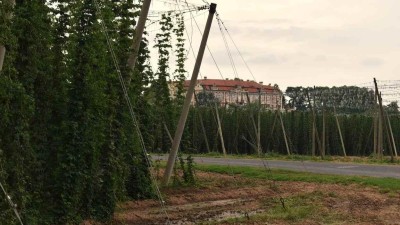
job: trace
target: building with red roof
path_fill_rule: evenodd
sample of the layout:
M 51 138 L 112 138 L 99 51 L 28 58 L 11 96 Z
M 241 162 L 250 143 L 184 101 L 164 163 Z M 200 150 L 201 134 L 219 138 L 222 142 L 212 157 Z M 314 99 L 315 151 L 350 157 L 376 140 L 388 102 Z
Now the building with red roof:
M 261 82 L 257 83 L 257 82 L 248 80 L 246 81 L 238 79 L 228 79 L 224 80 L 220 79 L 208 79 L 205 76 L 204 79 L 198 79 L 195 88 L 195 94 L 197 95 L 203 92 L 210 93 L 216 98 L 221 106 L 238 105 L 244 105 L 248 104 L 248 99 L 252 103 L 257 103 L 260 101 L 262 106 L 266 108 L 275 109 L 282 109 L 282 100 L 283 94 L 276 85 L 272 86 L 269 84 L 265 85 Z M 191 80 L 186 80 L 184 83 L 184 88 L 187 89 Z M 171 90 L 171 95 L 174 96 L 176 91 L 174 86 Z M 192 104 L 194 105 L 196 100 L 194 96 L 192 98 Z

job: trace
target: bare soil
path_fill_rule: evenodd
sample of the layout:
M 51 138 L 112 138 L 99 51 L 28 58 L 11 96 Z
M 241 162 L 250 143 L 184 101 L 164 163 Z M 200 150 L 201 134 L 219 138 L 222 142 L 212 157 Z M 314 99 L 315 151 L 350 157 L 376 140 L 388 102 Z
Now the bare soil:
M 274 182 L 266 180 L 252 179 L 212 173 L 199 172 L 197 176 L 199 187 L 170 187 L 162 189 L 166 206 L 161 208 L 159 200 L 130 201 L 119 205 L 114 220 L 113 224 L 280 224 L 361 224 L 365 225 L 400 224 L 400 193 L 382 193 L 377 189 L 353 184 L 349 185 L 311 183 L 303 182 Z M 308 208 L 303 212 L 290 214 L 286 211 L 294 211 L 300 207 L 310 207 L 311 212 L 307 214 Z

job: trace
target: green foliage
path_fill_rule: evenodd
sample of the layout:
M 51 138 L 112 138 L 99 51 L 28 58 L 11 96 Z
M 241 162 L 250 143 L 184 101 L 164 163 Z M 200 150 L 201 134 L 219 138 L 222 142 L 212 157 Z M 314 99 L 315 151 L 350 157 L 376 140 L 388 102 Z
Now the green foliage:
M 373 117 L 367 114 L 335 115 L 327 110 L 326 115 L 326 157 L 337 155 L 342 156 L 343 152 L 338 128 L 336 122 L 336 116 L 340 126 L 347 155 L 352 156 L 370 156 L 373 152 Z M 256 137 L 251 116 L 256 119 L 257 115 L 255 109 L 246 107 L 230 107 L 228 108 L 219 108 L 225 145 L 226 149 L 228 153 L 253 155 L 251 154 L 257 154 L 255 147 L 256 143 Z M 211 151 L 222 153 L 219 137 L 217 136 L 218 129 L 215 112 L 215 107 L 210 106 L 194 107 L 190 112 L 188 118 L 187 134 L 191 142 L 192 148 L 185 148 L 185 153 L 207 153 L 204 135 L 205 133 Z M 288 140 L 291 153 L 296 155 L 311 155 L 312 145 L 312 133 L 313 121 L 311 112 L 295 111 L 289 112 L 282 112 L 282 119 Z M 269 153 L 286 154 L 286 147 L 283 135 L 283 129 L 279 118 L 274 111 L 265 110 L 261 110 L 260 115 L 261 141 L 262 153 Z M 395 141 L 397 146 L 400 140 L 398 135 L 400 131 L 399 117 L 395 115 L 389 115 Z M 322 135 L 322 113 L 316 112 L 316 125 L 321 143 Z M 316 154 L 319 155 L 319 145 L 316 143 Z M 205 131 L 204 133 L 201 125 L 200 119 L 202 120 Z M 386 150 L 385 154 L 389 154 Z
M 360 185 L 376 187 L 382 190 L 394 191 L 398 191 L 400 187 L 400 184 L 397 179 L 393 178 L 382 178 L 368 177 L 354 176 L 334 175 L 316 174 L 304 172 L 296 172 L 292 171 L 272 169 L 272 173 L 266 172 L 264 168 L 249 167 L 239 166 L 231 167 L 233 166 L 210 165 L 197 165 L 197 169 L 205 171 L 228 174 L 234 173 L 240 175 L 244 177 L 262 179 L 271 179 L 277 181 L 297 181 L 306 182 L 329 183 L 334 183 L 348 185 L 355 183 Z
M 125 68 L 128 51 L 134 35 L 132 27 L 139 13 L 130 11 L 139 7 L 130 1 L 99 2 L 103 19 L 101 22 L 93 0 L 77 1 L 53 0 L 48 2 L 44 1 L 17 1 L 14 11 L 13 24 L 2 15 L 11 12 L 11 5 L 0 4 L 0 26 L 2 31 L 0 35 L 0 43 L 5 43 L 7 50 L 4 66 L 0 78 L 0 181 L 16 204 L 25 224 L 77 224 L 86 219 L 106 221 L 112 217 L 117 201 L 130 197 L 139 198 L 153 197 L 153 193 L 149 171 L 137 134 L 135 134 L 120 85 L 100 23 L 104 21 L 112 38 L 124 78 L 133 77 L 129 90 L 129 94 L 133 102 L 143 102 L 142 93 L 152 77 L 146 39 L 142 42 L 139 53 L 137 70 L 133 73 Z M 7 202 L 1 200 L 0 207 L 1 224 L 16 224 L 16 218 Z M 147 123 L 146 118 L 140 118 L 143 122 Z
M 330 88 L 326 87 L 287 87 L 286 93 L 289 98 L 288 106 L 297 110 L 304 111 L 310 108 L 310 102 L 316 110 L 322 110 L 323 106 L 324 108 L 333 109 L 334 106 L 339 113 L 362 113 L 367 111 L 373 107 L 374 103 L 374 92 L 366 88 L 362 88 L 354 86 L 343 86 L 339 87 L 334 87 Z
M 199 106 L 207 106 L 212 107 L 216 104 L 219 105 L 219 99 L 215 97 L 215 95 L 211 92 L 200 92 L 196 94 L 197 96 L 197 100 L 196 105 Z
M 183 182 L 186 184 L 190 184 L 191 185 L 195 184 L 195 176 L 194 165 L 194 161 L 191 155 L 187 156 L 186 160 L 186 164 L 181 154 L 179 154 L 178 157 L 179 162 L 182 173 Z
M 127 191 L 130 197 L 134 199 L 143 199 L 153 197 L 154 194 L 152 190 L 152 187 L 148 185 L 151 181 L 150 177 L 150 173 L 146 166 L 144 169 L 142 165 L 146 165 L 145 159 L 143 155 L 142 156 L 138 155 L 140 156 L 134 158 L 130 168 L 130 175 L 126 184 L 127 186 Z
M 191 155 L 187 156 L 186 160 L 180 152 L 179 152 L 177 156 L 177 159 L 173 169 L 172 185 L 176 186 L 189 185 L 194 185 L 196 184 L 195 173 L 195 164 L 193 159 Z
M 0 181 L 12 199 L 19 209 L 24 209 L 30 202 L 34 196 L 30 191 L 34 183 L 32 171 L 34 168 L 35 160 L 30 143 L 29 128 L 29 122 L 33 115 L 33 99 L 27 95 L 22 85 L 15 82 L 5 77 L 0 77 L 0 166 Z M 2 191 L 0 192 L 0 217 L 5 224 L 15 224 L 16 220 L 15 216 Z M 24 211 L 23 216 L 27 216 L 33 209 L 28 211 Z
M 386 106 L 386 109 L 387 113 L 392 114 L 397 114 L 399 113 L 399 109 L 398 102 L 396 101 L 394 101 L 390 103 Z
M 177 40 L 175 54 L 176 52 L 176 64 L 175 75 L 174 79 L 176 82 L 177 89 L 176 96 L 179 105 L 183 104 L 184 97 L 183 95 L 185 91 L 184 89 L 185 75 L 186 71 L 185 66 L 186 56 L 186 52 L 184 42 L 185 44 L 185 39 L 183 38 L 184 34 L 185 27 L 184 22 L 184 17 L 180 14 L 176 15 L 176 22 L 177 26 L 173 31 L 175 34 L 177 38 L 175 39 Z

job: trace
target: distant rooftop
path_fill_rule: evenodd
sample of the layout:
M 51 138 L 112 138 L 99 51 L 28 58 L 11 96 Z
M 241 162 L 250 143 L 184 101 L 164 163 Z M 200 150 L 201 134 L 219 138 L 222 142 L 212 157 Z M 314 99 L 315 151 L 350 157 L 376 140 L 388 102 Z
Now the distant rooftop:
M 275 89 L 274 87 L 269 84 L 268 85 L 264 85 L 262 81 L 258 83 L 255 81 L 248 80 L 246 81 L 238 79 L 234 79 L 232 80 L 228 79 L 224 80 L 220 79 L 207 79 L 207 77 L 204 77 L 204 79 L 200 79 L 196 81 L 199 85 L 203 86 L 204 90 L 214 90 L 216 89 L 212 89 L 216 87 L 218 90 L 223 91 L 229 91 L 240 87 L 241 89 L 250 93 L 257 93 L 261 89 L 262 92 L 273 92 L 274 90 L 278 90 L 279 92 L 279 89 Z M 184 84 L 185 88 L 189 86 L 190 80 L 186 80 Z

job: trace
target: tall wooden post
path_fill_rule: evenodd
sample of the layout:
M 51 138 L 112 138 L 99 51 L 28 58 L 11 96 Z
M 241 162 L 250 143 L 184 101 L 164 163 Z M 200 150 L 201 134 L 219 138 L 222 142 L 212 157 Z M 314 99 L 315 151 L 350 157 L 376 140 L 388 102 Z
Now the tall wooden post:
M 323 116 L 322 114 L 323 118 L 322 125 L 323 126 L 322 131 L 322 142 L 321 153 L 321 157 L 323 158 L 325 157 L 326 147 L 326 113 L 325 106 L 323 106 Z
M 173 140 L 171 134 L 165 122 L 163 122 L 163 124 L 165 131 L 166 131 L 170 141 L 172 144 Z
M 288 156 L 289 155 L 291 155 L 289 146 L 286 133 L 284 124 L 283 122 L 282 115 L 279 109 L 278 110 L 278 114 L 280 118 L 281 126 L 283 133 L 285 143 Z
M 377 118 L 378 124 L 378 149 L 377 149 L 379 157 L 382 157 L 383 155 L 383 128 L 382 117 L 380 112 L 380 108 L 379 107 L 377 112 L 378 114 L 378 120 Z
M 346 157 L 347 157 L 346 151 L 343 138 L 340 125 L 337 115 L 336 110 L 336 109 L 334 106 L 334 111 L 336 123 L 337 125 L 340 138 L 343 152 L 345 158 Z
M 203 136 L 206 146 L 208 154 L 209 152 L 210 154 L 210 150 L 207 136 L 203 120 L 202 114 L 198 111 L 197 110 L 199 118 L 201 127 L 202 129 Z M 194 95 L 196 103 L 198 103 L 198 99 L 196 94 L 194 91 Z
M 5 44 L 7 43 L 0 43 L 0 73 L 2 70 L 5 57 L 6 51 Z M 6 3 L 7 2 L 10 6 L 11 11 L 13 9 L 15 4 L 15 0 L 5 0 L 3 4 L 4 6 Z M 7 21 L 11 19 L 12 18 L 12 14 L 11 12 L 7 12 L 4 16 L 4 21 Z
M 386 116 L 389 130 L 389 134 L 391 138 L 394 152 L 394 155 L 397 157 L 398 156 L 397 151 L 396 145 L 392 129 L 390 119 L 388 114 L 386 111 Z
M 270 141 L 267 146 L 267 150 L 266 148 L 267 152 L 269 149 L 269 147 L 273 141 L 273 135 L 275 127 L 276 122 L 278 115 L 276 110 L 275 113 L 275 114 L 272 127 L 269 140 Z
M 163 183 L 164 185 L 168 184 L 169 180 L 171 176 L 178 150 L 182 136 L 186 121 L 190 105 L 194 91 L 194 88 L 196 84 L 201 65 L 209 34 L 214 14 L 215 14 L 217 5 L 211 2 L 210 6 L 209 13 L 207 21 L 201 42 L 198 53 L 196 61 L 192 75 L 189 87 L 187 91 L 182 111 L 174 137 L 166 168 L 163 179 Z
M 319 140 L 317 131 L 316 126 L 316 117 L 315 110 L 312 104 L 311 103 L 310 97 L 308 91 L 307 92 L 307 97 L 309 105 L 310 109 L 311 107 L 312 117 L 312 150 L 312 156 L 315 156 L 316 148 L 316 137 L 318 141 Z M 314 101 L 315 103 L 315 98 Z
M 222 127 L 220 119 L 219 114 L 218 108 L 216 103 L 215 102 L 215 107 L 216 115 L 218 126 L 218 132 L 220 137 L 221 145 L 223 152 L 224 156 L 226 156 L 226 151 L 224 143 L 224 140 L 222 131 Z
M 391 140 L 389 136 L 389 131 L 388 127 L 387 122 L 384 118 L 384 112 L 383 107 L 381 94 L 379 92 L 377 84 L 375 77 L 374 80 L 376 92 L 378 93 L 378 98 L 380 110 L 380 116 L 382 124 L 384 127 L 387 135 L 389 150 L 391 158 L 391 162 L 394 162 L 394 155 Z M 383 140 L 382 141 L 383 143 Z
M 374 131 L 373 150 L 376 157 L 378 154 L 378 110 L 377 105 L 378 107 L 377 100 L 377 95 L 375 92 L 374 98 L 374 102 L 373 119 L 373 127 Z
M 259 137 L 258 135 L 259 131 L 258 131 L 256 123 L 254 118 L 253 111 L 250 111 L 250 115 L 254 130 L 256 137 L 256 142 L 257 142 L 255 146 L 256 146 L 256 150 L 258 155 L 259 155 L 260 157 L 261 153 L 260 141 L 258 137 Z M 251 105 L 249 104 L 251 103 L 250 98 L 248 92 L 246 92 L 246 95 L 248 103 L 249 108 L 251 109 Z
M 257 144 L 257 150 L 260 157 L 262 153 L 261 146 L 261 114 L 261 87 L 259 90 L 259 98 L 257 120 L 257 138 L 256 136 Z
M 127 67 L 132 71 L 134 71 L 135 66 L 137 59 L 141 41 L 142 41 L 142 38 L 145 26 L 145 23 L 147 19 L 150 6 L 151 2 L 151 0 L 144 0 L 141 8 L 140 15 L 139 17 L 137 26 L 136 26 L 134 38 L 131 47 L 131 53 L 129 56 L 127 63 Z M 131 76 L 128 76 L 127 80 L 126 81 L 128 86 L 130 84 L 131 80 Z
M 312 127 L 312 148 L 311 150 L 313 158 L 315 156 L 316 144 L 316 139 L 315 141 L 316 133 L 316 126 L 315 122 L 314 115 L 311 116 L 313 116 Z

